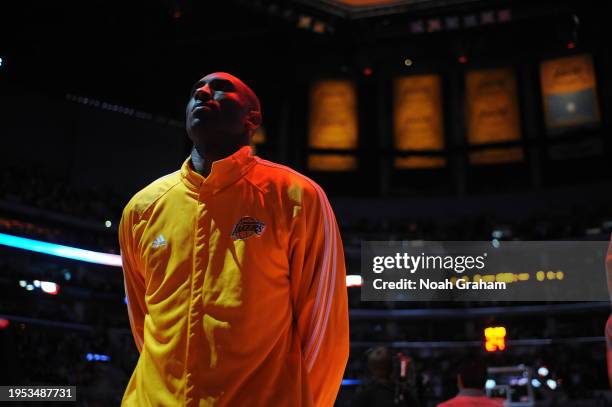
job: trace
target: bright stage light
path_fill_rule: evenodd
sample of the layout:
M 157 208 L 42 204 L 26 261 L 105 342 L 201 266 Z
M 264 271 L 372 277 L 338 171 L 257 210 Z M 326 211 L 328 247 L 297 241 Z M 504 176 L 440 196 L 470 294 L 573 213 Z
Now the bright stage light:
M 120 255 L 103 253 L 67 246 L 31 239 L 0 233 L 0 245 L 12 247 L 60 257 L 83 261 L 92 263 L 120 267 L 122 263 Z
M 89 353 L 86 354 L 86 359 L 89 361 L 101 361 L 106 362 L 111 360 L 110 356 L 101 354 Z
M 42 281 L 40 286 L 42 291 L 48 294 L 55 295 L 57 295 L 59 291 L 59 285 L 53 282 L 46 281 Z
M 347 275 L 346 278 L 346 283 L 347 287 L 355 287 L 362 286 L 363 282 L 362 276 L 358 275 Z
M 496 385 L 496 381 L 492 379 L 488 379 L 487 381 L 486 379 L 485 388 L 487 389 L 491 389 L 495 387 Z

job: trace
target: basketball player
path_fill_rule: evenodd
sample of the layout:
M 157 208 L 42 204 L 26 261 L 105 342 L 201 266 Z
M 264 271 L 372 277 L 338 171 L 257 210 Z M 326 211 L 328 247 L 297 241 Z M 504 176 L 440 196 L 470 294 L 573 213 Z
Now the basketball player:
M 119 232 L 130 323 L 140 356 L 123 398 L 122 406 L 333 406 L 348 357 L 348 319 L 343 246 L 334 215 L 324 192 L 315 182 L 291 169 L 254 156 L 249 145 L 251 137 L 262 121 L 260 103 L 254 92 L 238 78 L 226 73 L 217 72 L 203 77 L 193 87 L 186 110 L 186 129 L 194 145 L 190 156 L 179 170 L 155 181 L 136 194 L 124 209 Z

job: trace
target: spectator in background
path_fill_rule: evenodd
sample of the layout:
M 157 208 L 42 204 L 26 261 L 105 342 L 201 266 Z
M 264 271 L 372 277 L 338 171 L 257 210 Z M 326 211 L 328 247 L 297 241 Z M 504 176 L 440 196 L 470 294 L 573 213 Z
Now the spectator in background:
M 389 349 L 383 346 L 378 346 L 367 353 L 367 367 L 370 375 L 370 379 L 361 392 L 357 394 L 351 405 L 355 407 L 368 407 L 372 406 L 381 407 L 409 407 L 418 406 L 418 402 L 410 390 L 401 385 L 398 379 L 393 377 L 393 358 Z
M 459 389 L 457 396 L 438 405 L 438 407 L 503 407 L 503 402 L 498 399 L 491 399 L 487 397 L 483 390 L 486 379 L 486 366 L 479 360 L 472 359 L 468 362 L 461 365 L 458 371 L 457 378 L 457 385 Z

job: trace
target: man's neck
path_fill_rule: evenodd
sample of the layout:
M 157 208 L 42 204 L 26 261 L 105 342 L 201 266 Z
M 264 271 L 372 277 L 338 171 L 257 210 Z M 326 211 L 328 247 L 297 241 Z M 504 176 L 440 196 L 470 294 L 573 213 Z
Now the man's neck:
M 195 145 L 193 145 L 191 153 L 191 160 L 194 170 L 201 175 L 205 177 L 210 173 L 212 163 L 204 159 L 199 153 Z
M 233 154 L 237 151 L 244 146 L 238 146 L 227 151 L 223 152 L 208 152 L 202 148 L 197 146 L 194 144 L 191 154 L 191 160 L 194 170 L 201 175 L 207 178 L 211 171 L 213 162 L 219 160 L 223 159 Z

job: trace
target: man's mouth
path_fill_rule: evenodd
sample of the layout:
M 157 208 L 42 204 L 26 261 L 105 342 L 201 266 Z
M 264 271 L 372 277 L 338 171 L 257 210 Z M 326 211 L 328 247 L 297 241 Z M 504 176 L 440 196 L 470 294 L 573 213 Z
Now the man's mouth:
M 198 103 L 194 105 L 192 110 L 194 111 L 201 110 L 218 110 L 218 106 L 214 103 L 209 102 L 207 103 Z

